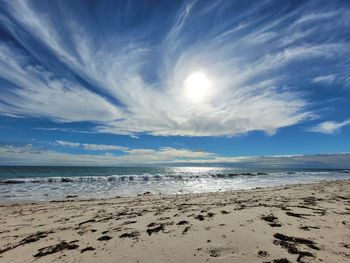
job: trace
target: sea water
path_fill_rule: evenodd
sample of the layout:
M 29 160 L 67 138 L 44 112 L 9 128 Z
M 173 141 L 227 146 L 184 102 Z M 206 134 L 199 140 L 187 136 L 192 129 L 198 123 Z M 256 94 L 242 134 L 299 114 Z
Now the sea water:
M 243 169 L 228 167 L 22 167 L 5 167 L 0 167 L 0 199 L 4 201 L 26 201 L 62 199 L 69 195 L 76 195 L 81 198 L 94 197 L 133 196 L 149 191 L 154 194 L 176 194 L 209 192 L 248 189 L 259 187 L 265 187 L 299 183 L 307 183 L 327 180 L 350 179 L 350 171 L 341 169 L 323 170 L 299 169 Z

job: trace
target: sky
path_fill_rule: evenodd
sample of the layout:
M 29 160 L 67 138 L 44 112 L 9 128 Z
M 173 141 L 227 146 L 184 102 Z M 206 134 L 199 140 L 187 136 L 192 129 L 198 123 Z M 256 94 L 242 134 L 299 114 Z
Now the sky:
M 91 1 L 1 0 L 0 5 L 0 165 L 213 165 L 282 167 L 350 168 L 350 1 L 240 1 L 236 0 L 166 1 Z

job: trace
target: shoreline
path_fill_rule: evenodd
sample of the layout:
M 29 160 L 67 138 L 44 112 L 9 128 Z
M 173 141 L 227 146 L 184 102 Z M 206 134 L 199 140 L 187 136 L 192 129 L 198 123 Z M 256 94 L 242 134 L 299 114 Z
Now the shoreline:
M 0 261 L 5 262 L 73 262 L 116 262 L 156 262 L 279 262 L 274 260 L 289 260 L 284 262 L 346 262 L 350 254 L 350 203 L 350 179 L 296 184 L 241 190 L 171 195 L 145 195 L 132 197 L 84 198 L 70 198 L 58 200 L 21 202 L 15 201 L 0 201 Z
M 100 197 L 94 197 L 80 196 L 77 194 L 69 194 L 60 198 L 54 198 L 45 200 L 41 200 L 29 199 L 31 200 L 19 199 L 14 200 L 8 199 L 0 200 L 0 204 L 25 204 L 40 203 L 61 202 L 65 200 L 86 201 L 92 201 L 113 199 L 120 198 L 126 199 L 127 198 L 136 198 L 142 196 L 165 197 L 188 196 L 205 195 L 209 194 L 224 193 L 240 192 L 241 191 L 245 192 L 254 190 L 269 189 L 277 189 L 283 187 L 298 186 L 305 185 L 309 185 L 330 182 L 346 181 L 350 181 L 350 177 L 345 179 L 324 179 L 317 181 L 301 183 L 290 183 L 277 185 L 256 187 L 249 188 L 243 189 L 221 190 L 215 191 L 206 191 L 194 193 L 189 192 L 181 193 L 153 193 L 146 188 L 144 192 L 133 195 L 127 196 L 120 195 Z

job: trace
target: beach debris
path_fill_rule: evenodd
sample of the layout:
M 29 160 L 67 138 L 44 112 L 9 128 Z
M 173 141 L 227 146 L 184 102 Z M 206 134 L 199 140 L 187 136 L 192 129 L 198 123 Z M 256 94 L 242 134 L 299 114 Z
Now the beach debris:
M 81 250 L 81 253 L 83 253 L 87 251 L 91 251 L 95 250 L 95 248 L 90 246 L 88 247 L 86 247 Z
M 90 219 L 79 223 L 78 225 L 80 226 L 84 224 L 95 222 L 97 221 L 94 219 Z
M 103 218 L 102 217 L 99 221 L 98 219 L 98 222 L 105 222 L 116 218 L 112 216 L 108 216 Z
M 215 214 L 216 213 L 208 212 L 207 215 L 209 218 L 212 218 Z
M 316 197 L 312 196 L 307 197 L 303 198 L 303 201 L 305 205 L 310 205 L 314 206 L 318 203 L 315 202 L 317 201 Z
M 346 248 L 349 249 L 350 249 L 350 244 L 349 244 L 342 242 L 340 244 L 341 246 Z
M 302 251 L 298 249 L 296 245 L 301 244 L 305 245 L 312 249 L 316 250 L 320 250 L 321 249 L 317 247 L 315 242 L 304 238 L 292 237 L 283 234 L 277 233 L 273 236 L 277 239 L 273 242 L 275 245 L 279 245 L 284 248 L 287 249 L 288 253 L 293 254 L 298 254 L 297 262 L 303 262 L 300 260 L 304 257 L 314 257 L 314 254 L 310 252 L 306 251 Z
M 302 244 L 306 245 L 312 249 L 319 250 L 321 250 L 315 245 L 317 244 L 313 241 L 308 239 L 295 237 L 291 237 L 283 234 L 277 233 L 273 235 L 275 236 L 274 237 L 280 240 L 289 242 L 293 242 L 298 244 Z
M 221 214 L 225 215 L 223 214 L 227 214 L 231 213 L 225 210 L 221 210 Z
M 336 198 L 337 199 L 345 200 L 349 200 L 350 198 L 350 197 L 337 195 Z
M 177 225 L 182 225 L 189 224 L 189 222 L 185 220 L 181 220 L 183 221 L 178 222 Z
M 266 257 L 270 254 L 266 251 L 264 251 L 260 250 L 259 252 L 258 250 L 258 255 L 262 257 Z
M 64 198 L 77 198 L 79 196 L 77 195 L 68 195 Z
M 187 233 L 190 228 L 190 226 L 189 226 L 185 227 L 185 228 L 182 233 L 183 234 Z
M 273 222 L 268 224 L 272 227 L 281 227 L 282 225 L 282 224 L 275 222 Z
M 272 222 L 276 221 L 278 218 L 272 214 L 264 216 L 261 217 L 262 220 L 263 218 L 263 220 L 271 223 Z
M 121 224 L 123 225 L 127 225 L 137 223 L 137 221 L 125 221 L 125 222 Z
M 194 218 L 199 220 L 200 221 L 206 220 L 204 219 L 206 218 L 202 215 L 200 214 L 194 217 Z
M 4 253 L 5 252 L 16 248 L 19 246 L 24 245 L 26 244 L 35 242 L 39 240 L 48 236 L 48 234 L 53 233 L 53 231 L 49 231 L 45 232 L 40 231 L 36 233 L 35 233 L 24 238 L 16 244 L 9 246 L 5 247 L 5 248 L 0 250 L 0 254 Z
M 68 200 L 53 200 L 49 202 L 51 203 L 62 203 L 75 202 L 75 200 L 70 199 Z
M 124 233 L 118 236 L 121 238 L 130 238 L 137 239 L 140 234 L 138 231 L 131 231 L 133 232 Z
M 278 218 L 272 214 L 268 215 L 266 215 L 261 217 L 261 219 L 267 222 L 268 222 L 271 227 L 281 227 L 282 225 L 278 222 Z
M 104 235 L 97 239 L 99 241 L 107 241 L 113 238 L 107 235 Z
M 283 258 L 279 259 L 275 259 L 274 258 L 273 263 L 291 263 L 291 261 L 290 261 L 286 258 Z M 268 263 L 270 262 L 265 262 Z
M 310 214 L 308 214 L 296 213 L 288 211 L 285 213 L 289 216 L 300 218 L 307 219 L 305 216 L 314 216 Z
M 309 231 L 311 229 L 321 229 L 319 227 L 313 226 L 301 226 L 298 228 L 306 231 Z
M 73 243 L 78 242 L 75 240 L 70 242 L 62 241 L 60 243 L 42 248 L 37 251 L 39 252 L 32 256 L 34 256 L 35 257 L 40 257 L 59 252 L 65 250 L 71 250 L 76 249 L 80 246 L 76 244 Z
M 35 242 L 41 239 L 42 238 L 43 238 L 47 237 L 49 233 L 52 233 L 52 231 L 48 232 L 42 232 L 40 231 L 27 237 L 21 240 L 20 243 L 21 245 L 29 243 Z
M 152 228 L 149 228 L 145 231 L 149 234 L 147 235 L 152 235 L 152 233 L 159 233 L 157 232 L 162 231 L 164 234 L 165 227 L 163 226 L 166 226 L 162 223 L 157 226 Z

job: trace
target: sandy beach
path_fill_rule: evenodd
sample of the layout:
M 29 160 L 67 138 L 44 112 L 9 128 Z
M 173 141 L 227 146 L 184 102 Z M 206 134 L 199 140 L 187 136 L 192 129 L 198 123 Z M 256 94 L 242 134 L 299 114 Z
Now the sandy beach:
M 337 181 L 300 185 L 292 185 L 254 190 L 168 196 L 159 195 L 153 196 L 150 192 L 137 197 L 82 200 L 76 197 L 68 197 L 62 200 L 28 203 L 2 203 L 0 207 L 0 262 L 170 262 L 350 262 L 350 180 Z

